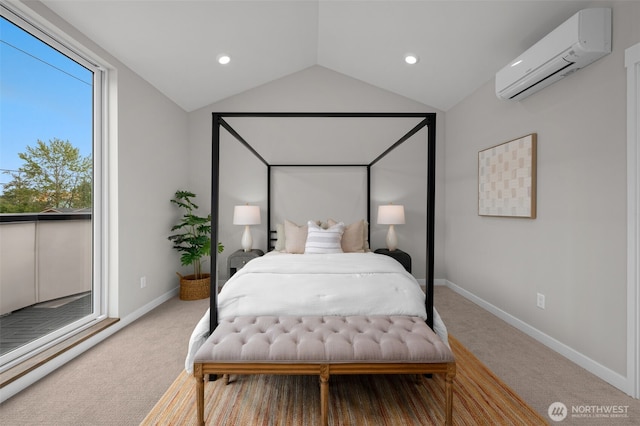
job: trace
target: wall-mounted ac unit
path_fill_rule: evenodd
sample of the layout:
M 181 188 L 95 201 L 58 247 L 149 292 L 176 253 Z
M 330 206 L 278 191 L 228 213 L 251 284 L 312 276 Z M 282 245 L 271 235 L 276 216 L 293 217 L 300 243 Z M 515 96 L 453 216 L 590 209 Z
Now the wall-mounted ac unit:
M 534 93 L 568 75 L 588 65 L 611 52 L 611 8 L 589 8 L 578 12 L 498 72 L 495 77 L 496 93 L 499 99 L 512 100 L 520 100 Z

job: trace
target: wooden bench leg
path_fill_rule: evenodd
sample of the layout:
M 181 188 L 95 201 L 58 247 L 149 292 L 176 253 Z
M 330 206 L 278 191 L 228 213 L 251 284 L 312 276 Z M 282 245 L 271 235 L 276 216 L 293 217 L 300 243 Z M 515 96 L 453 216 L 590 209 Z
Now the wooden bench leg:
M 329 405 L 328 401 L 329 395 L 328 383 L 329 381 L 329 365 L 321 365 L 320 370 L 320 379 L 321 401 L 321 425 L 326 426 L 328 425 L 328 413 Z
M 446 399 L 445 416 L 446 416 L 445 423 L 447 426 L 451 426 L 453 424 L 452 420 L 453 408 L 453 380 L 456 374 L 456 368 L 455 364 L 449 364 L 448 367 L 445 379 L 445 395 Z
M 194 374 L 196 381 L 196 391 L 197 413 L 197 425 L 204 426 L 205 422 L 204 421 L 204 376 L 202 372 L 202 364 L 194 364 Z

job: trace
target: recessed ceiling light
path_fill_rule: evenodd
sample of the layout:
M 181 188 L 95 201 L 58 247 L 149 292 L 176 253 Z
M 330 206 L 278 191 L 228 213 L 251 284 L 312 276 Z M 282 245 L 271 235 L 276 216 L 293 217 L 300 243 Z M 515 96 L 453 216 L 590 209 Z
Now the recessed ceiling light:
M 219 64 L 224 65 L 228 64 L 229 63 L 231 59 L 229 55 L 223 54 L 221 54 L 217 56 L 217 60 Z
M 406 63 L 412 65 L 416 64 L 419 60 L 419 58 L 417 55 L 411 54 L 407 54 L 404 59 Z

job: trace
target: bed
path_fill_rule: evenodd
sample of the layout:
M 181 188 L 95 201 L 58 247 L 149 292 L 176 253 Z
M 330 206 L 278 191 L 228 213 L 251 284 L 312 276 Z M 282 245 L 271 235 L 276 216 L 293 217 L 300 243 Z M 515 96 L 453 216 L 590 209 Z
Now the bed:
M 366 169 L 365 219 L 356 222 L 360 227 L 330 220 L 323 226 L 312 220 L 302 227 L 285 220 L 278 230 L 281 235 L 272 251 L 262 257 L 250 261 L 226 282 L 219 293 L 216 279 L 212 281 L 210 308 L 197 324 L 191 335 L 185 369 L 195 375 L 199 425 L 204 423 L 204 377 L 208 374 L 316 374 L 320 376 L 321 390 L 322 424 L 327 424 L 329 374 L 382 374 L 441 373 L 445 375 L 446 414 L 447 424 L 452 422 L 452 384 L 455 373 L 455 361 L 449 348 L 446 328 L 433 304 L 433 275 L 435 175 L 435 113 L 213 113 L 212 215 L 219 218 L 220 175 L 220 128 L 224 129 L 256 156 L 267 168 L 267 225 L 272 227 L 271 165 L 225 121 L 225 117 L 322 117 L 419 118 L 419 122 L 373 161 L 355 166 Z M 367 241 L 355 248 L 343 242 L 355 239 L 367 240 L 369 231 L 371 200 L 371 169 L 386 155 L 426 126 L 428 130 L 428 169 L 426 187 L 426 269 L 425 290 L 394 258 L 370 252 Z M 333 249 L 313 247 L 312 231 L 318 233 L 333 231 L 339 235 L 338 248 L 333 240 Z M 212 228 L 212 241 L 218 240 L 217 227 Z M 212 265 L 217 264 L 217 254 L 212 252 Z M 355 165 L 339 164 L 335 167 Z M 300 234 L 293 238 L 294 230 Z
M 456 370 L 454 358 L 448 344 L 447 329 L 434 307 L 434 330 L 427 325 L 426 296 L 416 279 L 394 258 L 365 250 L 362 231 L 358 230 L 361 242 L 356 244 L 356 252 L 348 252 L 350 244 L 343 244 L 345 224 L 337 223 L 324 229 L 309 221 L 304 249 L 294 248 L 292 244 L 283 244 L 295 253 L 274 250 L 250 261 L 230 278 L 217 297 L 217 320 L 219 324 L 213 332 L 209 332 L 210 311 L 204 315 L 192 333 L 185 368 L 195 376 L 198 424 L 205 424 L 204 381 L 205 375 L 254 374 L 310 374 L 320 376 L 321 425 L 329 425 L 329 376 L 337 374 L 445 374 L 445 424 L 452 424 L 453 396 L 453 380 Z
M 271 251 L 264 256 L 250 261 L 225 284 L 218 296 L 218 320 L 226 320 L 242 316 L 321 316 L 325 315 L 342 316 L 369 316 L 384 315 L 416 317 L 426 321 L 425 294 L 416 279 L 404 269 L 400 263 L 390 257 L 373 253 L 294 254 Z M 193 373 L 193 360 L 197 351 L 209 337 L 210 310 L 206 311 L 191 334 L 185 365 L 186 372 Z M 447 329 L 436 309 L 434 309 L 434 330 L 443 342 L 448 345 Z
M 426 323 L 425 294 L 413 276 L 394 258 L 369 252 L 357 253 L 314 253 L 296 254 L 273 251 L 264 256 L 251 260 L 224 285 L 218 297 L 218 327 L 209 334 L 210 313 L 205 314 L 191 336 L 185 368 L 195 376 L 198 425 L 205 425 L 205 376 L 237 374 L 298 374 L 319 375 L 320 381 L 321 425 L 329 425 L 329 376 L 337 374 L 441 374 L 445 375 L 445 422 L 452 425 L 453 395 L 453 380 L 456 370 L 454 357 L 448 345 L 446 327 L 434 308 L 434 333 Z

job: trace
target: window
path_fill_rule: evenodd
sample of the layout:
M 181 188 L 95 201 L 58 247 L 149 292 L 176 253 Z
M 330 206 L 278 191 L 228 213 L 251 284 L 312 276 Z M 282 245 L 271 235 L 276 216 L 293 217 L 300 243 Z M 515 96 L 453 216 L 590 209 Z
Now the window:
M 104 318 L 106 310 L 102 273 L 103 215 L 102 166 L 103 92 L 104 70 L 86 56 L 75 51 L 4 5 L 0 5 L 0 75 L 0 136 L 1 140 L 0 173 L 0 372 Z

